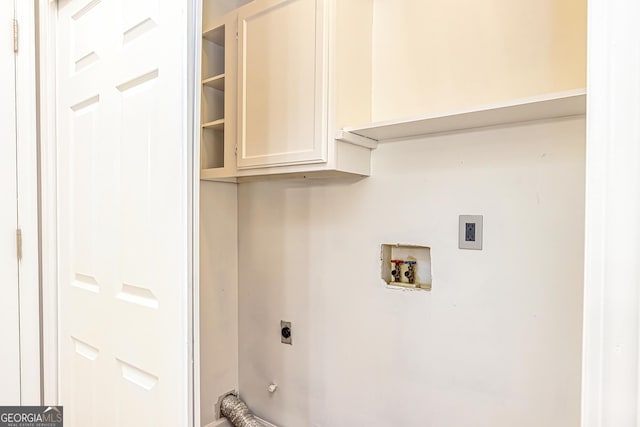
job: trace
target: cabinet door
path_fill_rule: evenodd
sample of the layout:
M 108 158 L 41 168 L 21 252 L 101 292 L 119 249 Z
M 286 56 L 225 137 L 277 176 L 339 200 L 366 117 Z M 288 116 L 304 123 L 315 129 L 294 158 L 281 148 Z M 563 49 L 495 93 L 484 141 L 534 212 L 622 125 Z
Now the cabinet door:
M 327 149 L 326 126 L 326 64 L 326 0 L 256 0 L 239 12 L 239 103 L 238 168 L 248 168 L 326 162 Z

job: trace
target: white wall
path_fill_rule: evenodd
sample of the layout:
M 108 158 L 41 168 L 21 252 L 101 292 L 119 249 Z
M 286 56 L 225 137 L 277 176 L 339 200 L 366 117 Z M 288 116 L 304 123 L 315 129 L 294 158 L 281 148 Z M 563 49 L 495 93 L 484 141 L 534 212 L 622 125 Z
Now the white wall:
M 199 295 L 200 343 L 201 425 L 205 426 L 214 420 L 214 406 L 220 395 L 238 389 L 238 318 L 237 275 L 238 271 L 237 254 L 237 186 L 233 184 L 201 181 L 200 198 L 200 282 Z
M 284 427 L 410 426 L 485 427 L 575 427 L 579 425 L 584 189 L 584 118 L 576 118 L 383 144 L 373 153 L 373 176 L 360 180 L 278 181 L 239 184 L 239 370 L 241 395 L 259 416 Z M 433 292 L 405 292 L 386 289 L 380 277 L 379 244 L 398 242 L 432 247 Z M 484 251 L 457 250 L 458 214 L 484 214 Z M 279 343 L 279 320 L 293 321 L 293 347 Z M 271 380 L 279 384 L 278 392 L 270 396 L 266 389 Z

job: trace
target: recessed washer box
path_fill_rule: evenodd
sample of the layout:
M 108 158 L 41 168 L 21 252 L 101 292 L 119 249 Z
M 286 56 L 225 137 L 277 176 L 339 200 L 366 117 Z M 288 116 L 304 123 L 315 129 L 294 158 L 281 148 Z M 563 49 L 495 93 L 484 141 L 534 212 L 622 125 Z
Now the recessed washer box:
M 431 247 L 406 244 L 381 244 L 381 277 L 389 287 L 416 290 L 421 290 L 430 291 L 432 286 L 431 261 Z

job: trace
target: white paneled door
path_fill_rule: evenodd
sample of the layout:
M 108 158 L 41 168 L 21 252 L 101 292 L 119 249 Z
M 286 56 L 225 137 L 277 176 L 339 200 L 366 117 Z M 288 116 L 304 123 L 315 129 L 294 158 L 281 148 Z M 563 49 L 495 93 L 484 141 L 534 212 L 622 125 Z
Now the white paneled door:
M 189 426 L 189 400 L 188 243 L 187 52 L 187 0 L 60 0 L 58 4 L 57 66 L 59 219 L 60 371 L 60 399 L 65 408 L 66 427 Z
M 16 239 L 17 221 L 17 157 L 15 85 L 15 58 L 12 33 L 9 29 L 14 17 L 14 1 L 1 1 L 0 6 L 0 25 L 3 29 L 0 34 L 0 239 L 0 405 L 20 405 L 20 354 L 18 264 Z

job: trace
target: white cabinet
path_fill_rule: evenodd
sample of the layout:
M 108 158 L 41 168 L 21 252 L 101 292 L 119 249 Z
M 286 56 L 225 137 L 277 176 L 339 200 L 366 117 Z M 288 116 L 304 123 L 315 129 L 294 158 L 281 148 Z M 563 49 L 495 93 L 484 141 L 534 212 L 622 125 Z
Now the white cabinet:
M 308 0 L 272 0 L 254 2 L 239 12 L 239 60 L 238 64 L 239 86 L 238 168 L 254 168 L 305 163 L 327 162 L 326 123 L 327 116 L 323 96 L 327 89 L 326 81 L 327 65 L 325 47 L 325 13 L 326 1 Z
M 334 139 L 335 132 L 347 124 L 369 122 L 371 110 L 371 53 L 372 0 L 254 0 L 210 22 L 204 22 L 203 48 L 207 44 L 216 25 L 225 25 L 224 52 L 224 65 L 213 73 L 203 75 L 203 170 L 202 179 L 224 179 L 276 175 L 331 175 L 348 174 L 369 176 L 371 151 L 376 142 L 365 138 Z M 224 105 L 224 117 L 208 112 L 219 111 L 214 105 Z M 214 85 L 224 85 L 224 96 Z M 227 30 L 237 26 L 237 35 Z M 203 62 L 207 55 L 203 50 Z

